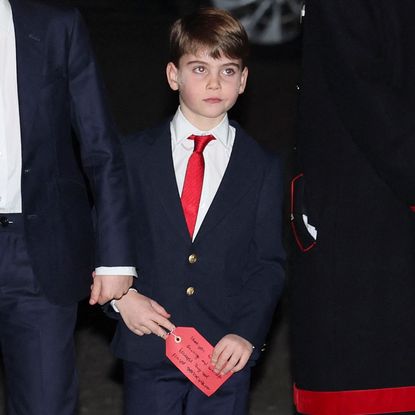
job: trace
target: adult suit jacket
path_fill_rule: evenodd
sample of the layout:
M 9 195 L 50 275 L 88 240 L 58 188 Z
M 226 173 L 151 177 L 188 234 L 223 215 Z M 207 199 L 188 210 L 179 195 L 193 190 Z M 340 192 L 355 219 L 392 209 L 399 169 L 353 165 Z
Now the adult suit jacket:
M 177 326 L 193 326 L 214 345 L 226 334 L 233 333 L 246 338 L 259 350 L 264 342 L 283 284 L 283 264 L 285 255 L 281 242 L 281 201 L 283 192 L 279 160 L 264 151 L 238 126 L 235 141 L 229 163 L 217 193 L 193 242 L 190 238 L 182 209 L 174 171 L 171 146 L 170 123 L 166 122 L 160 126 L 128 138 L 124 147 L 130 187 L 131 201 L 138 244 L 137 249 L 138 277 L 134 284 L 139 292 L 155 300 L 166 308 L 171 315 L 171 322 Z M 156 335 L 136 336 L 120 321 L 113 343 L 113 349 L 118 357 L 139 363 L 142 367 L 153 367 L 163 360 L 165 342 Z
M 133 265 L 130 251 L 125 174 L 119 142 L 104 104 L 102 83 L 97 70 L 85 28 L 77 11 L 70 9 L 59 9 L 23 0 L 10 0 L 13 13 L 16 41 L 18 92 L 21 127 L 22 157 L 22 201 L 27 247 L 34 271 L 46 296 L 55 303 L 71 303 L 87 295 L 89 291 L 91 272 L 96 265 L 109 266 Z M 96 228 L 92 226 L 90 206 L 84 176 L 88 178 L 95 206 Z M 78 139 L 76 144 L 72 138 L 72 130 Z M 79 147 L 81 158 L 76 157 Z
M 294 380 L 299 389 L 313 391 L 372 391 L 366 397 L 367 406 L 360 412 L 353 412 L 348 405 L 357 398 L 357 394 L 333 395 L 332 407 L 311 411 L 304 400 L 298 400 L 299 412 L 325 414 L 384 413 L 415 410 L 415 348 L 415 174 L 414 169 L 415 147 L 415 26 L 413 22 L 415 3 L 410 0 L 309 0 L 306 4 L 304 23 L 303 75 L 299 99 L 298 154 L 305 187 L 304 199 L 309 221 L 318 231 L 315 247 L 297 251 L 291 290 L 293 316 Z M 318 396 L 323 404 L 330 395 L 307 395 L 306 399 Z

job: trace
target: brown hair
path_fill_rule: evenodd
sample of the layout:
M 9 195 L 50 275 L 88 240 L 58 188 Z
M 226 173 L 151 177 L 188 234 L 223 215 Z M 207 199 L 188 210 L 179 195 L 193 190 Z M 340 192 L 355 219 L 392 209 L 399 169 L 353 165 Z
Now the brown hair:
M 227 11 L 215 8 L 202 8 L 197 11 L 174 22 L 171 28 L 170 35 L 170 59 L 177 67 L 181 57 L 186 53 L 195 54 L 202 49 L 206 49 L 211 57 L 216 59 L 223 55 L 229 58 L 242 60 L 242 66 L 245 67 L 247 58 L 249 53 L 249 43 L 247 34 L 241 23 L 236 19 Z

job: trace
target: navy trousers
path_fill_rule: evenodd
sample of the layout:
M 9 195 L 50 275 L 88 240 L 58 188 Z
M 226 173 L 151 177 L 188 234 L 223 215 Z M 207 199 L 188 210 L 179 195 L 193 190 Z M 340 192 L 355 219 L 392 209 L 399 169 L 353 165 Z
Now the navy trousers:
M 197 388 L 175 367 L 167 361 L 158 367 L 147 370 L 142 369 L 135 363 L 124 361 L 124 415 L 246 415 L 248 411 L 248 401 L 250 381 L 250 368 L 246 367 L 241 371 L 236 373 L 215 392 L 212 396 L 208 397 Z
M 8 415 L 75 415 L 77 403 L 77 377 L 75 367 L 75 359 L 73 333 L 76 321 L 77 305 L 63 306 L 51 304 L 43 295 L 32 270 L 26 248 L 21 215 L 9 215 L 13 223 L 0 229 L 0 343 L 4 364 L 6 379 Z

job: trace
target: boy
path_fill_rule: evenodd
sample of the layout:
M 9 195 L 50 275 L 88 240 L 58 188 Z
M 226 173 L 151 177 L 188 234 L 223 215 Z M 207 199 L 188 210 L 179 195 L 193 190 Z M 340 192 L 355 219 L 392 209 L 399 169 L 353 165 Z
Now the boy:
M 171 58 L 166 70 L 169 87 L 179 92 L 180 105 L 172 120 L 125 141 L 125 149 L 136 228 L 139 277 L 129 293 L 115 303 L 122 317 L 113 342 L 113 351 L 124 361 L 125 377 L 125 414 L 165 415 L 186 414 L 226 415 L 246 413 L 251 365 L 257 358 L 270 324 L 283 284 L 284 251 L 281 242 L 281 210 L 282 188 L 280 166 L 277 158 L 263 151 L 237 124 L 229 124 L 227 113 L 245 88 L 248 72 L 245 62 L 248 50 L 248 39 L 242 26 L 224 10 L 203 9 L 174 23 L 170 36 Z M 176 326 L 194 327 L 215 347 L 211 362 L 217 373 L 235 372 L 210 399 L 201 393 L 165 356 L 165 337 Z

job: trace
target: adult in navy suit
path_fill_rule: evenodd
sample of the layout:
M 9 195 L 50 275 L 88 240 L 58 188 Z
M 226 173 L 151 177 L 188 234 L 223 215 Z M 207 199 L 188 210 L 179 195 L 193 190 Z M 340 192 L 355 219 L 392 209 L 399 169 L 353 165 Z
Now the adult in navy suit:
M 0 0 L 0 33 L 2 68 L 0 79 L 0 115 L 2 119 L 0 130 L 2 165 L 0 192 L 0 242 L 2 251 L 0 269 L 0 341 L 6 373 L 9 415 L 73 415 L 76 406 L 77 386 L 72 335 L 76 318 L 77 302 L 90 292 L 92 270 L 96 267 L 96 275 L 90 301 L 103 303 L 123 295 L 131 284 L 134 271 L 129 234 L 128 211 L 123 160 L 118 139 L 104 103 L 102 83 L 97 71 L 85 28 L 78 13 L 71 9 L 60 9 L 23 0 Z M 92 222 L 91 207 L 84 177 L 88 178 L 94 205 L 95 229 Z M 72 137 L 73 131 L 78 139 L 76 145 Z
M 170 87 L 179 91 L 180 106 L 172 120 L 166 121 L 159 126 L 128 138 L 124 143 L 137 245 L 139 276 L 130 292 L 115 303 L 122 316 L 112 346 L 116 355 L 124 360 L 125 386 L 125 413 L 131 415 L 139 413 L 157 415 L 241 415 L 246 413 L 251 365 L 255 362 L 263 345 L 283 284 L 284 251 L 281 238 L 282 179 L 279 159 L 263 149 L 236 124 L 229 123 L 227 113 L 245 87 L 248 69 L 245 65 L 247 38 L 243 27 L 227 12 L 214 9 L 204 9 L 176 21 L 171 32 L 171 61 L 167 66 L 167 76 Z M 214 346 L 212 365 L 218 373 L 235 373 L 213 396 L 207 398 L 166 358 L 164 336 L 177 325 L 195 327 Z M 203 151 L 204 167 L 202 193 L 196 209 L 197 219 L 190 211 L 187 198 L 190 182 L 192 199 L 197 193 L 193 177 L 200 177 L 193 169 L 192 160 Z M 206 147 L 201 151 L 198 143 L 205 141 Z
M 298 151 L 304 182 L 304 200 L 310 231 L 316 237 L 315 243 L 301 244 L 296 258 L 292 284 L 294 367 L 295 394 L 298 412 L 319 415 L 415 412 L 415 177 L 414 168 L 415 146 L 415 26 L 413 20 L 415 4 L 412 0 L 311 0 L 306 3 L 304 30 L 303 78 L 300 93 Z

